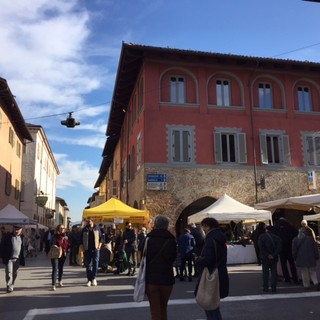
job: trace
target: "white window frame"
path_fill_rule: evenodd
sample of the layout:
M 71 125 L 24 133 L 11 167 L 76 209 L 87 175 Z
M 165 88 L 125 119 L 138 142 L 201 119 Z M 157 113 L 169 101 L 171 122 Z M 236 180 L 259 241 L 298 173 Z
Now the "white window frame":
M 261 160 L 262 164 L 278 165 L 282 165 L 289 166 L 291 163 L 291 156 L 290 149 L 289 136 L 285 134 L 285 132 L 281 130 L 277 131 L 269 130 L 260 130 L 260 146 Z M 276 155 L 278 155 L 278 159 L 276 159 Z
M 262 82 L 258 84 L 258 90 L 259 104 L 259 108 L 264 109 L 272 109 L 273 107 L 273 96 L 272 87 L 270 83 L 264 82 Z
M 194 164 L 194 126 L 168 126 L 168 132 L 169 162 L 176 164 Z
M 243 164 L 247 163 L 247 154 L 246 137 L 246 133 L 240 131 L 242 129 L 224 128 L 215 129 L 213 134 L 214 138 L 214 147 L 215 161 L 216 163 L 237 164 Z M 230 139 L 231 135 L 234 139 L 234 150 L 232 150 L 235 158 L 233 162 L 230 155 L 230 150 L 231 148 L 230 143 Z M 223 140 L 225 136 L 227 145 L 226 148 L 223 144 Z M 224 159 L 224 155 L 228 156 Z
M 318 132 L 309 132 L 307 133 L 302 133 L 303 146 L 304 154 L 304 161 L 306 166 L 320 166 L 320 133 Z
M 231 102 L 231 94 L 230 85 L 230 81 L 226 79 L 217 79 L 216 82 L 216 97 L 217 101 L 216 102 L 218 106 L 229 106 L 231 105 L 230 100 Z
M 299 111 L 304 112 L 311 112 L 312 110 L 312 102 L 311 91 L 309 87 L 305 86 L 299 86 L 297 87 L 298 105 Z
M 170 78 L 170 101 L 171 103 L 184 104 L 186 101 L 186 86 L 185 77 L 180 75 L 181 76 L 175 75 L 171 75 Z

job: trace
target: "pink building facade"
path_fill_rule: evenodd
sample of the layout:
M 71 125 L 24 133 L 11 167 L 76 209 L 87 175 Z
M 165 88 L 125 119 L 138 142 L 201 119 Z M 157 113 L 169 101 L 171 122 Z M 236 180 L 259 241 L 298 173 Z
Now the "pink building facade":
M 241 56 L 135 45 L 123 44 L 108 123 L 106 143 L 98 179 L 95 186 L 106 190 L 106 200 L 114 194 L 131 206 L 148 208 L 152 216 L 162 213 L 169 214 L 177 232 L 186 223 L 188 215 L 201 210 L 225 193 L 239 201 L 248 205 L 289 196 L 318 193 L 320 160 L 320 64 L 316 63 Z

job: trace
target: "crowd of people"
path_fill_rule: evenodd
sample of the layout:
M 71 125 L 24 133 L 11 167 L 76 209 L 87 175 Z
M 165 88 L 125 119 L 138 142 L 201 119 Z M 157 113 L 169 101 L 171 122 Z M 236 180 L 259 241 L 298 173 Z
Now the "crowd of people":
M 220 227 L 218 221 L 213 218 L 205 218 L 199 226 L 192 224 L 186 226 L 183 233 L 177 239 L 169 230 L 169 217 L 160 215 L 155 218 L 153 228 L 147 232 L 145 226 L 137 230 L 130 221 L 126 222 L 124 230 L 113 225 L 106 229 L 103 224 L 97 225 L 93 218 L 88 218 L 83 227 L 74 226 L 68 231 L 61 223 L 54 229 L 49 228 L 46 232 L 40 232 L 32 228 L 27 230 L 20 225 L 14 225 L 11 231 L 0 229 L 0 254 L 5 265 L 5 278 L 8 294 L 13 291 L 18 272 L 19 266 L 25 264 L 25 257 L 36 257 L 40 251 L 44 251 L 46 255 L 50 255 L 50 247 L 57 246 L 60 250 L 59 256 L 50 259 L 52 268 L 50 289 L 54 291 L 59 287 L 63 287 L 63 268 L 68 257 L 70 266 L 83 266 L 86 272 L 87 286 L 97 286 L 97 275 L 100 270 L 117 274 L 124 273 L 128 276 L 133 277 L 145 251 L 147 264 L 146 277 L 146 294 L 149 300 L 152 319 L 167 319 L 167 306 L 175 281 L 175 277 L 182 281 L 197 279 L 195 286 L 195 294 L 203 268 L 207 267 L 210 273 L 218 267 L 219 275 L 220 299 L 229 295 L 229 280 L 227 268 L 227 235 Z M 280 218 L 274 226 L 259 222 L 251 236 L 256 252 L 258 264 L 262 266 L 262 284 L 263 292 L 276 292 L 279 279 L 278 271 L 280 267 L 284 282 L 297 284 L 301 281 L 305 290 L 315 289 L 320 290 L 316 272 L 316 266 L 319 255 L 318 243 L 314 232 L 308 225 L 307 221 L 303 220 L 299 230 L 295 229 L 286 219 Z M 207 319 L 221 320 L 222 316 L 219 307 L 214 310 L 205 310 Z

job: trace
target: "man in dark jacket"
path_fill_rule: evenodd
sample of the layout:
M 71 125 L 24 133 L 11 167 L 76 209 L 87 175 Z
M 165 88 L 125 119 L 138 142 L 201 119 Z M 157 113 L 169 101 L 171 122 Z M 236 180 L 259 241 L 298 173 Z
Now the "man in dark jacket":
M 18 225 L 15 225 L 12 232 L 5 235 L 1 242 L 1 254 L 3 261 L 5 265 L 5 278 L 7 286 L 7 293 L 11 293 L 13 291 L 16 278 L 17 278 L 18 270 L 20 265 L 25 266 L 24 245 L 24 237 L 22 234 L 22 226 Z
M 128 221 L 127 223 L 126 221 L 126 228 L 123 234 L 124 247 L 129 265 L 128 274 L 126 274 L 132 276 L 135 274 L 136 266 L 136 261 L 137 241 L 137 236 L 135 231 L 132 227 L 132 223 Z
M 268 226 L 265 233 L 260 236 L 258 241 L 260 252 L 260 259 L 262 264 L 263 284 L 263 291 L 268 293 L 269 289 L 269 269 L 271 272 L 271 286 L 272 292 L 276 293 L 277 279 L 277 267 L 278 257 L 281 251 L 282 247 L 282 242 L 281 238 L 277 236 L 274 232 L 274 226 Z
M 291 283 L 290 275 L 288 269 L 288 262 L 291 271 L 292 279 L 294 283 L 298 283 L 297 271 L 295 263 L 292 254 L 292 242 L 294 238 L 298 235 L 298 231 L 291 225 L 289 223 L 285 218 L 280 218 L 276 227 L 275 232 L 282 240 L 282 249 L 280 253 L 280 259 L 283 276 L 286 283 Z

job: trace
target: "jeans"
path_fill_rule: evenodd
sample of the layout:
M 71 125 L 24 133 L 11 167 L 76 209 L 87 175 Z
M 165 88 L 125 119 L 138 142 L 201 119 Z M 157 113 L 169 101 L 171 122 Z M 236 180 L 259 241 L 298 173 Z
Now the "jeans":
M 269 286 L 269 269 L 271 272 L 271 285 L 272 291 L 276 291 L 277 279 L 277 261 L 276 261 L 270 260 L 272 261 L 262 261 L 262 266 L 263 284 L 263 288 L 266 292 L 268 290 Z
M 129 266 L 129 271 L 133 269 L 135 270 L 136 268 L 136 251 L 134 247 L 125 247 L 125 251 L 126 253 Z
M 146 284 L 146 294 L 148 298 L 150 305 L 151 316 L 151 320 L 167 320 L 167 304 L 173 288 L 173 285 L 158 285 Z
M 207 319 L 208 320 L 222 320 L 222 319 L 219 307 L 217 309 L 213 310 L 205 310 L 206 315 Z
M 67 256 L 63 255 L 58 259 L 51 259 L 52 271 L 52 285 L 55 285 L 57 282 L 57 278 L 59 282 L 62 280 L 63 270 L 64 263 L 66 259 L 66 257 Z
M 13 290 L 13 288 L 18 272 L 18 271 L 20 264 L 20 259 L 11 259 L 7 262 L 9 263 L 5 265 L 5 274 L 7 286 L 7 288 Z
M 92 281 L 96 278 L 98 270 L 100 254 L 100 251 L 96 249 L 92 250 L 88 250 L 84 252 L 84 264 L 86 268 L 86 272 L 88 281 Z

